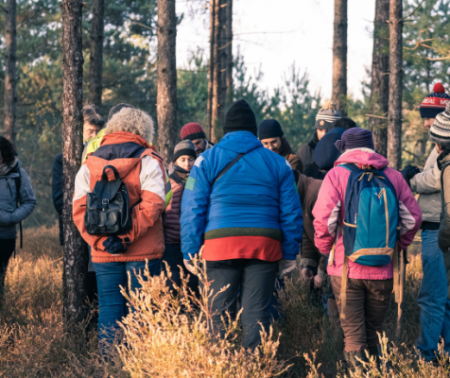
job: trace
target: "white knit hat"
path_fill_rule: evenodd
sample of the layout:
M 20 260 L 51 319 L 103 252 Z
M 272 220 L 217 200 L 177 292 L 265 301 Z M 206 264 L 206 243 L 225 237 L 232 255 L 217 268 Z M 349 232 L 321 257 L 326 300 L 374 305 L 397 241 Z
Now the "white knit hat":
M 435 142 L 441 145 L 450 143 L 450 101 L 446 106 L 445 111 L 437 115 L 430 129 L 430 137 L 431 141 Z

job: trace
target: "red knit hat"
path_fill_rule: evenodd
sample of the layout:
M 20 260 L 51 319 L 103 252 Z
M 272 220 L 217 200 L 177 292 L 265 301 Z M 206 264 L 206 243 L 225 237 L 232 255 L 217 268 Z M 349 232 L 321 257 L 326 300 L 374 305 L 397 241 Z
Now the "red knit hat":
M 450 96 L 446 94 L 444 86 L 440 83 L 436 83 L 433 89 L 433 93 L 432 93 L 425 97 L 420 106 L 420 113 L 422 118 L 436 118 L 437 114 L 438 114 L 444 111 L 446 107 L 446 104 L 450 102 Z
M 206 135 L 201 125 L 197 123 L 192 122 L 187 124 L 183 126 L 180 132 L 181 139 L 183 140 L 187 139 L 191 140 L 200 139 L 206 139 Z

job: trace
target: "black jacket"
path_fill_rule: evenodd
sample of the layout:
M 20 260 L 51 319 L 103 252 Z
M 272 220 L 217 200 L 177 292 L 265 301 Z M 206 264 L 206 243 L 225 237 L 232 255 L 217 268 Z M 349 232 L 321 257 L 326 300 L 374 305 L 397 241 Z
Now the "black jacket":
M 317 134 L 317 131 L 315 131 L 309 142 L 301 146 L 298 150 L 296 154 L 301 161 L 303 168 L 303 174 L 310 177 L 317 179 L 323 179 L 325 175 L 319 168 L 314 161 L 313 156 L 315 148 L 319 141 Z
M 53 202 L 55 209 L 58 213 L 59 217 L 60 237 L 60 245 L 63 245 L 63 225 L 62 221 L 63 199 L 63 171 L 62 152 L 56 156 L 54 162 L 52 176 L 52 192 Z

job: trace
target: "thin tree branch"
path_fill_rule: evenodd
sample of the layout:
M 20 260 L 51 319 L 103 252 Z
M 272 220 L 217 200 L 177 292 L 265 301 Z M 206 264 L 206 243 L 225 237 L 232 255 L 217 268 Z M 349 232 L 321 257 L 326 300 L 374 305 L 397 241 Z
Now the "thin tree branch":
M 421 6 L 424 2 L 426 0 L 422 0 L 414 9 L 410 14 L 402 18 L 402 22 L 404 21 L 413 15 Z

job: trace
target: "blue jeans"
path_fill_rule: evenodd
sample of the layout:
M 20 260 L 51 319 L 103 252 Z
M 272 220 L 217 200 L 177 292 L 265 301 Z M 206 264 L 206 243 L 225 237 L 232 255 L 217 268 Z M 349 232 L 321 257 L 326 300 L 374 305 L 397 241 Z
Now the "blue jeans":
M 420 313 L 421 333 L 416 343 L 416 347 L 425 360 L 429 361 L 435 358 L 439 341 L 441 335 L 445 343 L 445 352 L 450 354 L 450 303 L 447 292 L 447 280 L 442 251 L 438 248 L 438 230 L 422 230 L 422 254 L 423 278 L 418 298 L 418 303 L 421 309 Z
M 97 281 L 99 305 L 98 336 L 99 342 L 105 340 L 109 342 L 113 341 L 116 333 L 120 328 L 117 322 L 121 320 L 126 314 L 126 301 L 124 297 L 120 292 L 120 286 L 128 287 L 128 272 L 130 272 L 131 280 L 131 290 L 133 291 L 140 287 L 139 283 L 134 271 L 143 273 L 146 266 L 146 261 L 135 261 L 131 262 L 94 263 Z M 148 261 L 148 266 L 151 276 L 159 275 L 161 270 L 161 259 Z

